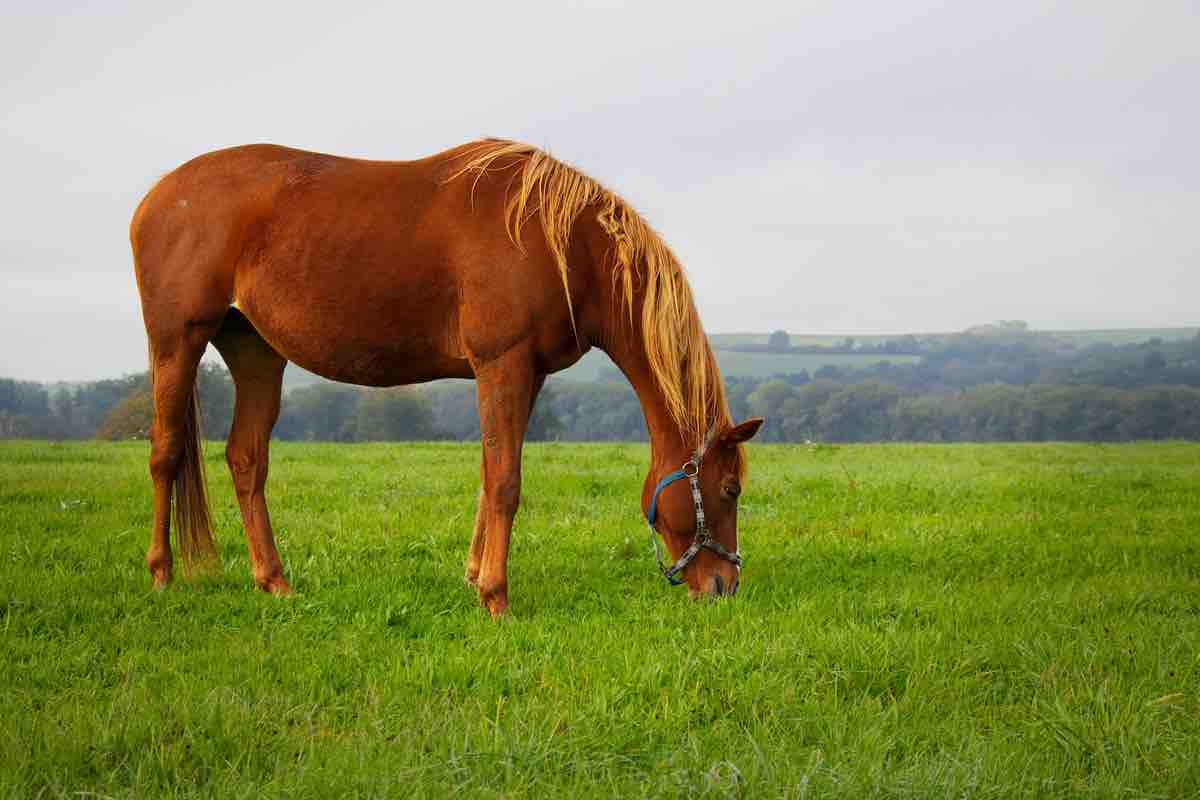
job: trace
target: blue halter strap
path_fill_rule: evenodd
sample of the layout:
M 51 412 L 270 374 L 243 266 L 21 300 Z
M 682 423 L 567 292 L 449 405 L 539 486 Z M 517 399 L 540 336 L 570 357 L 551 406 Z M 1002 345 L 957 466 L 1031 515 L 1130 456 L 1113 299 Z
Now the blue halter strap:
M 657 500 L 659 495 L 663 489 L 675 481 L 687 478 L 687 475 L 681 468 L 663 477 L 657 484 L 652 496 L 647 514 L 647 519 L 650 526 L 654 525 L 657 515 Z

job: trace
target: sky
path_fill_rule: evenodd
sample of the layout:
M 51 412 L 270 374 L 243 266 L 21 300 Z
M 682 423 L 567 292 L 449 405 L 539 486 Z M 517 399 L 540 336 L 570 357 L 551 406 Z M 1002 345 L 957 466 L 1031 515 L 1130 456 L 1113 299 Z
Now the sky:
M 262 141 L 366 158 L 408 160 L 484 135 L 520 139 L 547 149 L 618 191 L 650 220 L 685 263 L 706 329 L 713 333 L 783 329 L 796 333 L 943 332 L 1005 318 L 1048 329 L 1200 325 L 1200 4 L 1189 2 L 997 2 L 569 3 L 84 3 L 4 3 L 0 34 L 0 376 L 31 380 L 90 380 L 144 370 L 146 349 L 127 236 L 129 217 L 157 177 L 203 151 Z

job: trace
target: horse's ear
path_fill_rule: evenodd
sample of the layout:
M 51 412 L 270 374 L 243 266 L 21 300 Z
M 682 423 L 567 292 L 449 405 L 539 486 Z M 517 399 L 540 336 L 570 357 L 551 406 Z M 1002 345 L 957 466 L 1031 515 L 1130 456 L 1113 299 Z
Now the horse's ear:
M 717 443 L 723 446 L 731 446 L 745 442 L 754 437 L 764 422 L 763 418 L 755 417 L 746 420 L 722 432 Z

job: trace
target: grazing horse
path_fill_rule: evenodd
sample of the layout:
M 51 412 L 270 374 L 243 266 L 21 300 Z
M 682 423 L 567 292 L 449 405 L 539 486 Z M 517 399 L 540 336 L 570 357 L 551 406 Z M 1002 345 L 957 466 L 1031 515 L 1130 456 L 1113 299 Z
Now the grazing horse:
M 511 529 L 520 497 L 522 447 L 528 420 L 545 377 L 576 362 L 593 345 L 606 352 L 631 382 L 643 408 L 651 443 L 651 463 L 641 494 L 657 555 L 656 529 L 676 564 L 663 571 L 672 582 L 687 582 L 691 596 L 731 594 L 740 576 L 735 510 L 746 466 L 741 444 L 756 433 L 763 420 L 732 423 L 715 360 L 701 326 L 683 270 L 664 242 L 626 202 L 587 176 L 532 146 L 503 140 L 482 140 L 415 161 L 380 162 L 344 158 L 270 145 L 236 147 L 201 155 L 158 180 L 132 216 L 130 236 L 149 347 L 155 416 L 149 462 L 154 488 L 154 519 L 146 561 L 156 587 L 172 580 L 171 515 L 185 564 L 215 556 L 201 457 L 195 379 L 203 350 L 212 342 L 227 364 L 236 388 L 234 416 L 226 450 L 257 586 L 274 593 L 290 592 L 275 545 L 265 495 L 270 435 L 280 409 L 282 375 L 288 361 L 334 381 L 388 387 L 453 377 L 476 379 L 482 443 L 481 489 L 465 574 L 493 616 L 507 611 L 507 566 Z

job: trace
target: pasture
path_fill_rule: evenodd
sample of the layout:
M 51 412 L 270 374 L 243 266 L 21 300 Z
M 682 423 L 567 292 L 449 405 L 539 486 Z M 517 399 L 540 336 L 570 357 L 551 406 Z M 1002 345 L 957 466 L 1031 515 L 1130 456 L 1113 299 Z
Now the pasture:
M 738 598 L 696 605 L 656 575 L 637 499 L 648 456 L 644 445 L 529 444 L 525 450 L 524 502 L 512 537 L 510 619 L 494 624 L 461 579 L 477 490 L 479 446 L 462 444 L 274 445 L 268 490 L 285 570 L 297 594 L 282 600 L 255 591 L 220 445 L 209 443 L 207 463 L 224 571 L 152 593 L 143 562 L 151 507 L 145 443 L 0 443 L 0 797 L 671 796 L 684 797 L 1194 797 L 1200 782 L 1200 446 L 1193 444 L 1098 445 L 820 446 L 753 445 L 739 525 L 747 564 Z

